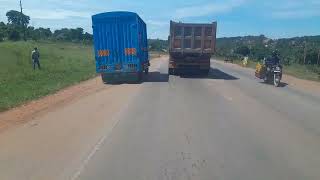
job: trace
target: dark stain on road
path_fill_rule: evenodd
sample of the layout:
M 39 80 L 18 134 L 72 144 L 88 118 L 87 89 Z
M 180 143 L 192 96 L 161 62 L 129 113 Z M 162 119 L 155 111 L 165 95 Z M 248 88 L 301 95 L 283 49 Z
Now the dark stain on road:
M 215 68 L 211 68 L 208 74 L 201 74 L 193 72 L 184 73 L 180 74 L 181 79 L 182 78 L 195 79 L 208 79 L 225 80 L 239 80 L 239 78 L 234 76 Z

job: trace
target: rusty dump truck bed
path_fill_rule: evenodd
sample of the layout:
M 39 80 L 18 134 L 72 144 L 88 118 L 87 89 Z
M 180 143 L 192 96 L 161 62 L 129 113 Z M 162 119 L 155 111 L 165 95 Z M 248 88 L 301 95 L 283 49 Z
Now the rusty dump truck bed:
M 205 53 L 212 54 L 215 52 L 216 38 L 217 23 L 215 22 L 208 24 L 185 23 L 176 22 L 170 21 L 170 34 L 169 41 L 170 45 L 169 52 L 172 53 Z
M 171 21 L 170 24 L 169 49 L 169 55 L 170 55 L 168 72 L 173 75 L 178 74 L 181 72 L 192 71 L 198 73 L 203 73 L 207 74 L 210 70 L 210 57 L 214 54 L 216 45 L 216 38 L 217 24 L 218 23 L 214 22 L 210 24 L 180 23 Z

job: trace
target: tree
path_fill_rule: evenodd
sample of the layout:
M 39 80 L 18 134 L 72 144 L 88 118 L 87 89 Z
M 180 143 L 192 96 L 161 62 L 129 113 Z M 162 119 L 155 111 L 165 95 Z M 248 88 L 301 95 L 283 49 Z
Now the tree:
M 39 28 L 41 34 L 41 38 L 42 37 L 46 39 L 50 38 L 52 35 L 52 30 L 51 32 L 50 28 Z
M 36 32 L 34 32 L 39 38 L 40 39 L 47 39 L 52 36 L 52 33 L 50 29 L 48 28 L 44 29 L 46 28 L 41 28 L 40 26 L 40 28 L 33 30 Z
M 87 44 L 92 43 L 93 39 L 93 35 L 90 34 L 86 32 L 83 36 L 83 42 Z
M 6 15 L 8 19 L 8 26 L 10 26 L 9 30 L 8 31 L 8 38 L 11 40 L 20 40 L 21 36 L 20 34 L 24 32 L 25 28 L 28 26 L 30 19 L 30 17 L 23 14 L 23 13 L 13 10 L 11 10 L 7 12 Z
M 33 26 L 29 26 L 28 28 L 27 26 L 26 32 L 26 36 L 30 38 L 32 38 L 34 31 L 35 28 Z
M 309 65 L 314 65 L 318 64 L 318 54 L 320 60 L 320 55 L 319 51 L 320 47 L 320 36 L 310 36 L 289 38 L 277 39 L 273 40 L 263 36 L 247 36 L 243 37 L 219 38 L 217 40 L 217 51 L 216 56 L 227 57 L 231 54 L 229 49 L 234 49 L 236 53 L 242 54 L 246 54 L 244 46 L 249 47 L 250 51 L 250 59 L 255 60 L 260 60 L 271 55 L 273 50 L 278 50 L 281 62 L 287 65 L 296 64 L 304 64 L 304 62 Z M 307 48 L 305 47 L 307 43 Z
M 70 31 L 69 29 L 65 28 L 64 28 L 60 30 L 55 30 L 54 34 L 53 35 L 55 39 L 60 40 L 69 41 L 71 40 Z
M 237 48 L 236 47 L 235 53 L 238 54 L 242 55 L 243 56 L 248 56 L 250 53 L 250 49 L 246 46 L 241 46 Z
M 8 39 L 10 40 L 17 41 L 21 39 L 21 37 L 20 33 L 16 28 L 12 27 L 10 27 L 8 31 Z
M 157 51 L 161 51 L 168 48 L 168 42 L 167 40 L 153 39 L 148 39 L 149 49 L 152 50 Z
M 82 28 L 72 29 L 62 28 L 64 29 L 56 30 L 53 34 L 54 38 L 58 40 L 71 41 L 80 41 L 84 40 L 85 36 L 84 31 Z
M 4 39 L 7 35 L 7 27 L 5 23 L 1 22 L 0 23 L 0 42 L 4 40 Z
M 30 19 L 30 17 L 26 15 L 23 14 L 23 13 L 13 10 L 11 10 L 7 12 L 6 15 L 8 19 L 8 23 L 15 26 L 26 27 L 28 26 Z
M 0 41 L 1 43 L 4 39 L 5 35 L 1 30 L 0 32 Z
M 79 40 L 79 41 L 83 39 L 84 29 L 82 28 L 78 28 L 76 29 L 71 29 L 71 34 L 72 40 Z

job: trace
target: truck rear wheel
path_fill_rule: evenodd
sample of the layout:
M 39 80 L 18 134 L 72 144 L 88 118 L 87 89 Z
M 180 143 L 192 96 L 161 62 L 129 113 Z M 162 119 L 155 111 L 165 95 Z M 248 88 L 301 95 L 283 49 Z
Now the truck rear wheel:
M 210 71 L 209 69 L 205 70 L 202 70 L 202 74 L 204 75 L 208 75 Z
M 107 79 L 104 74 L 101 74 L 101 78 L 104 84 L 107 84 L 108 83 Z
M 168 74 L 171 75 L 175 75 L 175 70 L 173 68 L 169 68 L 168 70 Z
M 141 71 L 142 72 L 138 72 L 137 82 L 140 83 L 142 82 L 143 78 L 143 72 Z

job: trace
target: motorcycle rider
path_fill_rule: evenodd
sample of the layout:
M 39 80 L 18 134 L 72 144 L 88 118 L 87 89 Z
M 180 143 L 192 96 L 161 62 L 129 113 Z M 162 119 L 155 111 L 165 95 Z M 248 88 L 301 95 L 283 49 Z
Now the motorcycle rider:
M 273 51 L 271 56 L 265 59 L 265 64 L 268 68 L 268 66 L 272 66 L 279 65 L 282 69 L 282 66 L 280 64 L 280 59 L 278 55 L 278 51 L 276 50 L 274 51 Z
M 276 50 L 274 51 L 273 51 L 270 57 L 264 59 L 264 65 L 266 68 L 267 69 L 271 69 L 275 66 L 276 66 L 280 67 L 281 71 L 282 72 L 282 67 L 283 68 L 281 64 L 280 63 L 280 59 L 278 53 L 278 51 Z M 269 75 L 266 74 L 265 78 L 265 82 L 267 80 L 267 76 Z M 280 80 L 282 77 L 282 73 L 281 73 L 280 76 Z M 267 74 L 270 71 L 266 71 Z

